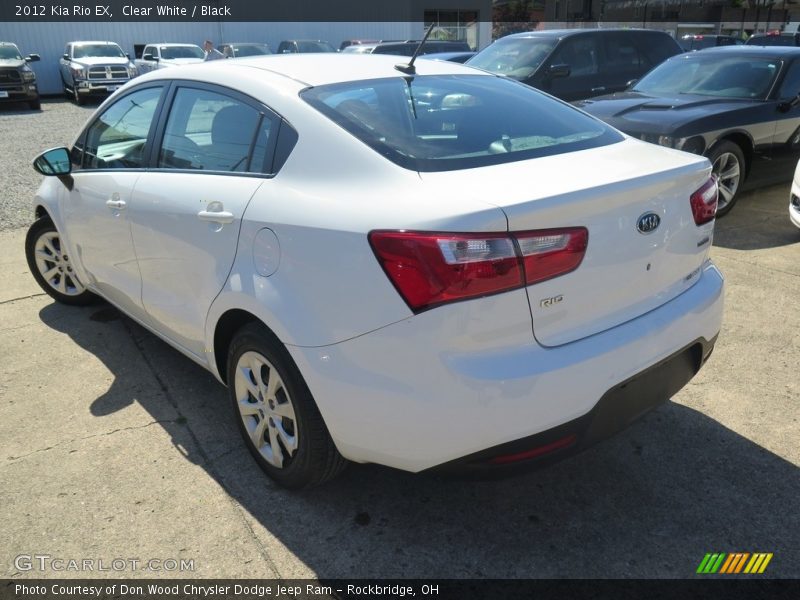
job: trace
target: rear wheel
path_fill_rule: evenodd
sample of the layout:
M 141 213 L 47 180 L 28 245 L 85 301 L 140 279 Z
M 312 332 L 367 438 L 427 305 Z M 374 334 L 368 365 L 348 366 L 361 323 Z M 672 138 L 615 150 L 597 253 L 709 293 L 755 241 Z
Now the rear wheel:
M 714 147 L 708 157 L 712 164 L 712 173 L 717 176 L 719 188 L 718 206 L 716 215 L 721 218 L 730 211 L 738 198 L 738 193 L 745 175 L 745 162 L 743 152 L 737 144 L 729 141 L 724 141 Z
M 235 336 L 229 350 L 227 366 L 227 380 L 230 398 L 241 433 L 249 450 L 259 465 L 271 478 L 284 487 L 295 489 L 315 486 L 335 477 L 347 464 L 334 445 L 314 400 L 292 358 L 276 338 L 263 325 L 252 323 L 243 327 Z
M 70 259 L 65 249 L 62 245 L 60 236 L 52 221 L 49 217 L 42 217 L 33 223 L 27 233 L 25 245 L 26 257 L 29 268 L 36 281 L 45 292 L 61 303 L 73 305 L 86 305 L 95 300 L 96 296 L 86 289 L 76 276 Z

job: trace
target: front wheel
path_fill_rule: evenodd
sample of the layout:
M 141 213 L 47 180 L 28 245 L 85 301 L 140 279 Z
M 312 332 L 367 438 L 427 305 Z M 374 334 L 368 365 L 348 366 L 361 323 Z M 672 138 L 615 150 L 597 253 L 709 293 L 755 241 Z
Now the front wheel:
M 716 216 L 721 217 L 726 215 L 733 207 L 738 198 L 738 193 L 744 178 L 745 170 L 745 162 L 743 152 L 737 144 L 729 141 L 724 141 L 714 147 L 708 157 L 712 164 L 712 173 L 717 176 L 719 189 L 718 205 Z
M 49 217 L 42 217 L 33 223 L 27 232 L 25 244 L 26 259 L 30 270 L 34 278 L 43 290 L 56 300 L 62 303 L 72 305 L 85 305 L 94 301 L 97 297 L 86 289 L 76 276 L 71 261 L 62 244 L 60 236 L 52 221 Z
M 73 81 L 73 98 L 75 102 L 78 106 L 83 106 L 85 103 L 85 99 L 79 94 L 78 89 L 77 83 Z
M 252 323 L 243 327 L 235 336 L 228 353 L 227 380 L 230 397 L 240 431 L 249 450 L 261 468 L 275 481 L 286 488 L 297 489 L 316 486 L 335 477 L 347 464 L 336 448 L 333 442 L 311 394 L 292 358 L 276 338 L 263 325 Z

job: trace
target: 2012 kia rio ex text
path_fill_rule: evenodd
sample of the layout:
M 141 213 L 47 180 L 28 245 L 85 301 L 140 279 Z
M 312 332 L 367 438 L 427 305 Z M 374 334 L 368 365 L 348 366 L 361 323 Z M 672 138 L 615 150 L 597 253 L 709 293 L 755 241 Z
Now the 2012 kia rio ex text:
M 405 57 L 365 55 L 294 55 L 223 61 L 162 70 L 137 78 L 103 103 L 70 148 L 48 150 L 33 161 L 45 178 L 35 198 L 36 219 L 25 240 L 30 269 L 44 290 L 61 302 L 83 305 L 99 295 L 213 373 L 226 387 L 245 441 L 260 466 L 280 484 L 295 488 L 321 483 L 338 473 L 348 461 L 377 463 L 415 472 L 432 469 L 501 469 L 553 461 L 615 432 L 686 385 L 708 357 L 721 327 L 724 280 L 709 259 L 718 189 L 707 158 L 634 140 L 570 106 L 515 81 L 452 63 L 425 60 L 395 68 Z

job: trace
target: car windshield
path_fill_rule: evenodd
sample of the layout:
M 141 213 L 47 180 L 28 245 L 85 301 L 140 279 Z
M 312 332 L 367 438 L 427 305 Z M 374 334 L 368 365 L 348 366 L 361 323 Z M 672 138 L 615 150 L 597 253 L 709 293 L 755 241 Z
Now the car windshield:
M 73 54 L 73 58 L 104 57 L 124 58 L 126 55 L 117 44 L 84 44 L 74 46 Z
M 681 43 L 682 48 L 687 51 L 694 50 L 698 50 L 713 47 L 717 45 L 717 39 L 705 36 L 697 36 L 699 37 L 688 38 L 684 38 Z
M 249 44 L 245 45 L 235 45 L 233 46 L 236 57 L 240 57 L 257 56 L 271 54 L 271 53 L 267 45 L 261 44 Z
M 378 152 L 403 167 L 421 171 L 454 170 L 515 161 L 591 148 L 618 142 L 624 138 L 615 130 L 575 109 L 520 83 L 503 78 L 483 75 L 438 75 L 407 78 L 389 78 L 329 85 L 306 89 L 300 95 L 311 105 Z
M 299 52 L 304 53 L 333 52 L 336 50 L 327 42 L 311 41 L 298 41 L 297 44 Z
M 21 60 L 21 56 L 18 50 L 15 46 L 10 46 L 4 45 L 0 47 L 0 60 Z
M 182 59 L 186 58 L 195 59 L 203 59 L 205 55 L 203 51 L 199 46 L 189 45 L 185 46 L 161 46 L 160 49 L 161 59 Z
M 656 96 L 669 96 L 681 94 L 688 94 L 729 98 L 754 99 L 765 99 L 770 90 L 781 65 L 781 61 L 769 58 L 746 56 L 727 56 L 716 53 L 707 54 L 706 52 L 680 56 L 669 60 L 654 69 L 635 85 L 633 91 Z
M 548 37 L 546 38 L 514 38 L 500 39 L 467 61 L 468 65 L 499 74 L 522 80 L 531 76 L 551 52 L 557 43 L 557 39 Z

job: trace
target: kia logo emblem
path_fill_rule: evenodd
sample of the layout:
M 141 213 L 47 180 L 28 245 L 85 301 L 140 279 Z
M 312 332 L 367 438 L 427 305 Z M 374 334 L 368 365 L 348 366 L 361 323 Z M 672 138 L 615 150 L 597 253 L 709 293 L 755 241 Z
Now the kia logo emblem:
M 658 214 L 652 212 L 648 212 L 639 217 L 637 224 L 638 231 L 643 234 L 648 234 L 653 232 L 659 227 L 661 220 Z

